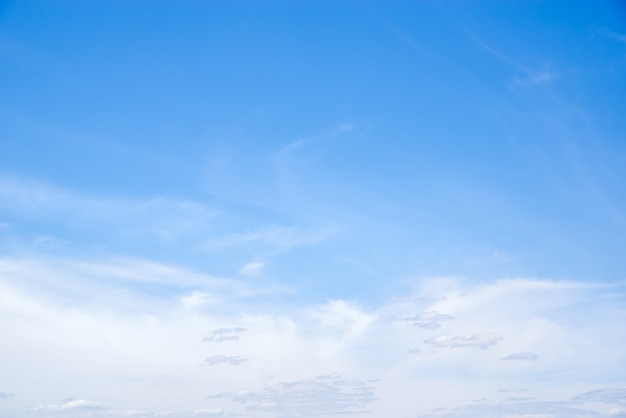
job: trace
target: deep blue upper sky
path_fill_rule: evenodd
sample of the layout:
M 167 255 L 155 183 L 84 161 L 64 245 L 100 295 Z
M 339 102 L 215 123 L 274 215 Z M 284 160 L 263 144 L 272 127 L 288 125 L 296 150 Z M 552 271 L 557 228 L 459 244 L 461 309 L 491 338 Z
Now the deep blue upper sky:
M 61 2 L 5 2 L 0 20 L 0 170 L 15 190 L 33 187 L 56 188 L 74 199 L 180 199 L 220 212 L 216 218 L 189 227 L 175 239 L 156 239 L 128 231 L 136 221 L 153 215 L 117 213 L 115 222 L 83 218 L 88 209 L 75 202 L 53 210 L 4 192 L 0 215 L 12 228 L 4 228 L 4 249 L 18 252 L 40 235 L 64 241 L 59 251 L 153 257 L 226 274 L 249 259 L 266 261 L 268 274 L 282 282 L 304 281 L 321 296 L 376 292 L 380 285 L 410 276 L 461 275 L 478 279 L 514 276 L 617 280 L 624 279 L 626 238 L 626 122 L 621 111 L 626 92 L 626 9 L 618 2 L 524 1 L 437 2 L 226 2 L 65 1 Z M 247 245 L 208 245 L 208 241 L 271 229 L 313 236 L 305 244 L 247 241 Z

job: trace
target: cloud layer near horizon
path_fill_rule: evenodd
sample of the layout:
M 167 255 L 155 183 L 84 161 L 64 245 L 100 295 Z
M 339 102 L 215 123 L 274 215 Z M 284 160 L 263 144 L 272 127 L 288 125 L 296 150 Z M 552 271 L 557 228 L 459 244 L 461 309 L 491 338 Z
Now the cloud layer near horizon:
M 391 410 L 403 415 L 444 416 L 483 416 L 491 414 L 558 417 L 584 410 L 593 416 L 615 416 L 626 401 L 613 372 L 624 365 L 626 311 L 617 286 L 528 279 L 510 279 L 479 283 L 456 278 L 435 278 L 417 282 L 408 293 L 373 307 L 346 300 L 329 300 L 325 303 L 294 307 L 286 301 L 264 303 L 272 289 L 255 289 L 235 279 L 216 278 L 143 260 L 4 259 L 0 260 L 0 324 L 4 334 L 0 354 L 4 370 L 0 410 L 15 416 L 151 416 L 169 411 L 175 416 L 321 416 L 350 413 L 382 417 Z M 412 326 L 414 321 L 436 321 L 437 327 Z M 158 292 L 165 282 L 168 292 Z

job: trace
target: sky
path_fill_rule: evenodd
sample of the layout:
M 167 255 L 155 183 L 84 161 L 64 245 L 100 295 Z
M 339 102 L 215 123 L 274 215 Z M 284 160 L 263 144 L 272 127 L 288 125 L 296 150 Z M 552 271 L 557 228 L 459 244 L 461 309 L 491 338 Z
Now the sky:
M 72 0 L 35 2 L 0 0 L 0 418 L 213 417 L 284 418 L 350 416 L 361 418 L 498 417 L 517 418 L 626 417 L 626 117 L 626 4 L 621 1 L 525 0 L 261 1 Z

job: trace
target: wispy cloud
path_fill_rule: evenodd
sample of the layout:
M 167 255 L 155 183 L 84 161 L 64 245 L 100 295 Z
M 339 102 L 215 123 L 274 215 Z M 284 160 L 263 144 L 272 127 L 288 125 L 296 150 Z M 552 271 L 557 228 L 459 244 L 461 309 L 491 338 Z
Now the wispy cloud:
M 597 34 L 610 39 L 626 44 L 626 34 L 622 34 L 614 31 L 607 28 L 599 27 L 593 27 L 592 26 L 591 31 L 593 34 Z
M 238 232 L 207 240 L 205 244 L 206 250 L 215 249 L 221 249 L 258 243 L 269 245 L 279 250 L 288 250 L 298 246 L 309 245 L 313 245 L 321 242 L 332 235 L 332 231 L 326 229 L 291 227 L 275 225 L 256 230 L 249 230 L 242 232 Z
M 339 135 L 353 131 L 356 126 L 354 123 L 345 122 L 338 125 L 327 133 L 316 136 L 296 139 L 284 146 L 275 154 L 274 159 L 279 159 L 283 157 L 288 153 L 296 151 L 297 149 L 317 143 L 334 139 Z
M 240 272 L 242 274 L 246 276 L 256 275 L 261 273 L 261 271 L 265 265 L 265 263 L 260 261 L 254 261 L 247 263 L 241 267 Z
M 549 70 L 526 70 L 524 76 L 515 76 L 512 78 L 512 82 L 517 85 L 524 86 L 532 86 L 547 83 L 558 78 L 558 74 L 553 71 Z
M 122 235 L 131 236 L 135 235 L 152 236 L 165 241 L 175 240 L 185 236 L 196 236 L 212 229 L 219 210 L 200 203 L 188 200 L 158 197 L 143 200 L 126 198 L 94 196 L 82 194 L 53 185 L 46 182 L 9 176 L 0 173 L 0 206 L 5 213 L 9 212 L 21 219 L 42 220 L 51 220 L 60 224 L 81 224 L 86 227 L 114 228 Z
M 549 83 L 559 78 L 560 74 L 555 70 L 546 68 L 535 65 L 523 64 L 509 55 L 480 38 L 476 33 L 468 28 L 464 28 L 470 40 L 471 40 L 483 50 L 514 71 L 510 78 L 511 83 L 517 86 L 530 87 Z

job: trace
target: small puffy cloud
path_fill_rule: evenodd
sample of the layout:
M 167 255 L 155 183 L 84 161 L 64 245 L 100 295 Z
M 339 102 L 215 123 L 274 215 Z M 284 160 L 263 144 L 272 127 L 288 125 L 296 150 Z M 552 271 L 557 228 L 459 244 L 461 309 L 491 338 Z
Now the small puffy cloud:
M 244 405 L 249 412 L 266 412 L 295 417 L 306 416 L 327 416 L 333 414 L 348 414 L 365 412 L 366 405 L 377 400 L 372 388 L 368 382 L 345 380 L 338 374 L 319 376 L 313 379 L 307 379 L 281 382 L 275 385 L 266 387 L 258 391 L 242 391 L 212 395 L 208 398 L 225 398 Z
M 484 333 L 480 334 L 475 334 L 462 336 L 450 335 L 443 335 L 427 339 L 423 342 L 439 347 L 446 348 L 473 347 L 478 347 L 484 349 L 497 344 L 502 338 L 499 334 L 491 333 Z
M 0 392 L 0 399 L 3 399 L 8 398 L 14 396 L 14 394 L 5 392 Z
M 533 361 L 538 359 L 538 355 L 536 353 L 530 352 L 515 352 L 517 353 L 513 353 L 501 358 L 501 360 L 526 360 Z
M 210 357 L 205 360 L 205 364 L 210 366 L 224 364 L 239 365 L 249 360 L 245 358 L 240 356 L 234 356 L 216 355 Z
M 208 342 L 218 342 L 238 340 L 240 339 L 239 334 L 244 332 L 248 329 L 241 327 L 237 327 L 235 328 L 220 328 L 215 330 L 211 332 L 209 336 L 204 338 L 203 341 Z

